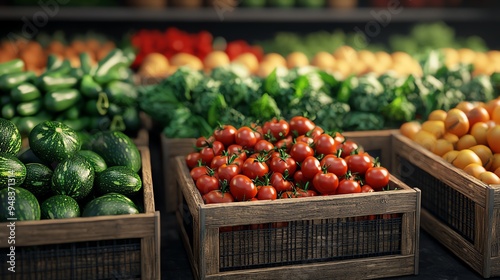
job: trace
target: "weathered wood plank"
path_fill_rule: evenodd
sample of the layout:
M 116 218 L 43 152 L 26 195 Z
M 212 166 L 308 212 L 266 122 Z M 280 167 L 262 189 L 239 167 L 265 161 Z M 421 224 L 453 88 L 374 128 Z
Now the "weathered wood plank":
M 226 272 L 208 276 L 206 279 L 244 280 L 247 279 L 325 279 L 375 279 L 377 278 L 415 274 L 414 268 L 416 260 L 414 256 L 386 256 L 388 257 L 368 258 L 362 259 L 310 264 L 302 265 L 294 265 L 271 268 L 256 269 L 241 271 Z

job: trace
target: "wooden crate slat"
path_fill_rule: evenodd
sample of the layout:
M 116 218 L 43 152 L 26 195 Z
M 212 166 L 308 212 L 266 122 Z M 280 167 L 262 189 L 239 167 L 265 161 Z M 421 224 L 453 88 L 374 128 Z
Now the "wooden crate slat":
M 404 158 L 425 171 L 453 188 L 468 197 L 476 203 L 477 203 L 485 208 L 486 194 L 488 186 L 457 168 L 455 168 L 440 157 L 434 154 L 422 147 L 416 144 L 411 140 L 399 134 L 394 134 L 394 144 L 393 149 L 396 154 Z
M 414 260 L 413 256 L 388 256 L 381 258 L 368 258 L 356 260 L 350 260 L 302 265 L 257 269 L 241 271 L 227 272 L 207 276 L 206 279 L 224 279 L 233 280 L 254 279 L 281 279 L 285 280 L 294 279 L 372 279 L 410 274 L 414 273 Z

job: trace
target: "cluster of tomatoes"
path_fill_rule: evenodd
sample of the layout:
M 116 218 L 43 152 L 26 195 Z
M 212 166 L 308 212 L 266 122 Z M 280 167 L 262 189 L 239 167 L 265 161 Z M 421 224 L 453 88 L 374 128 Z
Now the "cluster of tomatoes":
M 379 191 L 388 187 L 390 173 L 353 141 L 347 139 L 340 133 L 327 133 L 308 118 L 301 116 L 296 116 L 289 121 L 273 119 L 260 125 L 243 126 L 239 128 L 229 125 L 220 125 L 209 138 L 201 137 L 196 140 L 196 151 L 186 155 L 186 162 L 196 186 L 207 204 L 257 200 L 271 200 L 283 198 L 297 198 L 321 195 L 333 195 Z

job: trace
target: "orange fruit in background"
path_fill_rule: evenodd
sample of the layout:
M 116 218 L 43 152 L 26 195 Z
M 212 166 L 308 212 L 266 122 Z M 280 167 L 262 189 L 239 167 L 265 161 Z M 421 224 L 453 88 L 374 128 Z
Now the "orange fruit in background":
M 494 173 L 490 171 L 487 171 L 480 174 L 478 179 L 485 183 L 486 184 L 491 185 L 495 185 L 500 184 L 500 178 Z
M 478 155 L 482 162 L 483 167 L 488 170 L 491 167 L 493 158 L 493 154 L 491 150 L 488 146 L 484 145 L 476 145 L 469 148 L 471 150 Z
M 470 134 L 476 139 L 477 144 L 487 145 L 487 136 L 486 138 L 488 128 L 489 128 L 487 123 L 485 122 L 477 122 L 472 126 L 470 130 Z
M 453 165 L 458 168 L 463 169 L 468 165 L 472 163 L 476 163 L 482 165 L 482 162 L 480 158 L 473 151 L 468 149 L 464 149 L 464 150 L 459 151 L 456 157 L 452 162 Z
M 428 132 L 432 133 L 435 137 L 437 139 L 441 138 L 445 133 L 445 125 L 443 121 L 435 120 L 428 120 L 424 122 L 423 122 L 421 126 L 421 129 Z
M 218 67 L 224 66 L 230 64 L 230 60 L 228 55 L 225 52 L 221 51 L 213 51 L 207 55 L 203 60 L 204 66 L 206 70 L 211 70 Z
M 454 134 L 450 133 L 449 134 L 448 132 L 443 135 L 443 139 L 444 139 L 451 143 L 455 146 L 459 139 L 459 137 Z
M 332 70 L 336 62 L 334 56 L 327 52 L 323 51 L 321 52 L 316 53 L 311 62 L 312 65 L 318 67 L 319 69 L 326 70 Z
M 492 163 L 490 167 L 489 171 L 494 171 L 499 168 L 500 168 L 500 153 L 494 153 L 492 159 Z
M 484 106 L 484 107 L 488 112 L 490 116 L 490 118 L 493 114 L 493 112 L 494 108 L 500 105 L 500 98 L 496 98 L 487 102 Z
M 447 114 L 447 112 L 443 110 L 439 109 L 431 112 L 428 117 L 428 120 L 435 120 L 442 121 L 444 122 L 446 118 Z
M 494 170 L 494 173 L 498 176 L 500 177 L 500 168 L 498 168 Z
M 490 118 L 488 111 L 483 107 L 477 106 L 472 109 L 466 114 L 468 118 L 470 127 L 479 122 L 486 122 L 491 119 Z
M 277 53 L 269 53 L 264 56 L 263 61 L 269 62 L 270 63 L 274 65 L 275 67 L 278 66 L 286 67 L 286 59 L 281 55 Z
M 259 66 L 259 62 L 256 56 L 252 53 L 247 52 L 241 54 L 235 58 L 232 62 L 238 64 L 244 65 L 251 73 L 256 73 L 258 70 Z
M 472 163 L 468 165 L 462 170 L 468 174 L 476 178 L 479 178 L 479 175 L 482 173 L 488 171 L 481 165 L 476 163 Z
M 500 153 L 500 125 L 495 125 L 495 126 L 488 129 L 487 134 L 487 139 L 488 145 L 493 152 L 496 153 Z
M 287 66 L 289 69 L 297 67 L 301 67 L 308 66 L 309 64 L 309 60 L 307 56 L 304 53 L 300 52 L 293 52 L 289 54 L 286 56 Z
M 455 150 L 451 150 L 453 151 L 450 151 L 443 155 L 442 158 L 449 163 L 451 163 L 455 160 L 458 155 L 459 151 Z
M 478 144 L 475 138 L 470 134 L 466 134 L 461 137 L 460 137 L 458 141 L 455 145 L 456 150 L 460 150 L 467 149 Z
M 468 133 L 469 127 L 469 121 L 466 114 L 461 110 L 456 108 L 452 108 L 454 109 L 449 110 L 445 120 L 445 127 L 446 131 L 456 135 L 460 137 Z
M 421 125 L 419 122 L 415 121 L 413 121 L 404 123 L 400 126 L 400 130 L 401 134 L 411 139 L 413 139 L 415 134 L 419 131 L 421 130 Z
M 436 143 L 436 138 L 433 134 L 429 132 L 424 130 L 420 130 L 414 135 L 413 140 L 416 143 L 420 145 L 426 149 L 430 151 L 432 150 Z
M 455 107 L 455 109 L 458 109 L 465 113 L 467 113 L 475 107 L 474 103 L 473 103 L 469 101 L 460 101 Z
M 431 150 L 431 152 L 441 157 L 448 152 L 454 150 L 454 148 L 453 144 L 448 141 L 444 139 L 437 139 L 434 146 Z
M 500 106 L 495 106 L 492 111 L 491 117 L 491 121 L 492 119 L 496 124 L 500 124 Z

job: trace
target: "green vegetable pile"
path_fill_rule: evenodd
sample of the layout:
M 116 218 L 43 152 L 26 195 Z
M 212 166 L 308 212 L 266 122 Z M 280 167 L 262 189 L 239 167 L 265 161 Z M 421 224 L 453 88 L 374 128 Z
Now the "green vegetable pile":
M 330 74 L 312 67 L 306 67 L 289 70 L 278 68 L 264 79 L 254 77 L 234 66 L 217 68 L 209 75 L 183 67 L 159 84 L 140 88 L 139 107 L 164 127 L 164 134 L 171 138 L 186 138 L 207 135 L 221 123 L 237 126 L 246 125 L 252 122 L 259 123 L 274 117 L 287 119 L 297 115 L 306 116 L 326 130 L 333 131 L 377 130 L 391 128 L 398 128 L 402 123 L 416 119 L 425 119 L 430 112 L 436 109 L 449 110 L 462 101 L 488 101 L 499 95 L 500 77 L 497 73 L 491 76 L 480 75 L 472 77 L 472 66 L 462 65 L 449 69 L 443 64 L 443 58 L 439 52 L 431 52 L 421 61 L 424 71 L 423 77 L 409 76 L 404 79 L 388 73 L 378 77 L 371 74 L 360 76 L 351 76 L 344 80 L 339 80 Z
M 25 64 L 20 58 L 0 64 L 0 97 L 1 117 L 10 120 L 15 124 L 25 138 L 34 126 L 43 121 L 50 120 L 60 121 L 78 131 L 89 131 L 105 130 L 122 131 L 130 135 L 135 135 L 140 127 L 140 121 L 137 103 L 138 93 L 134 83 L 133 74 L 129 67 L 136 57 L 133 51 L 115 49 L 95 65 L 92 65 L 89 55 L 85 52 L 80 55 L 81 67 L 72 67 L 68 59 L 60 59 L 55 55 L 49 55 L 46 71 L 38 76 L 33 71 L 25 71 Z

